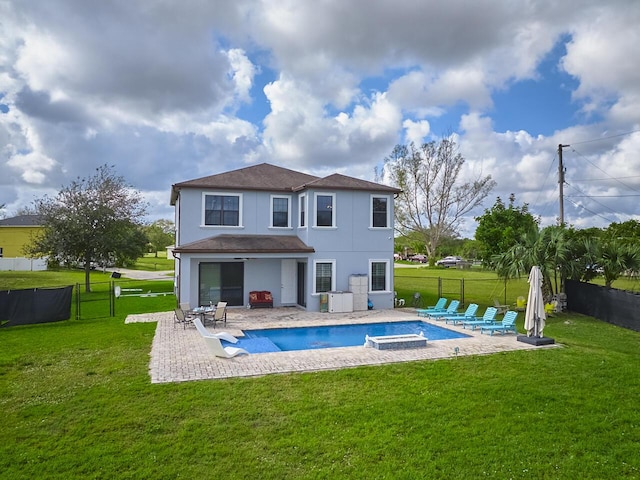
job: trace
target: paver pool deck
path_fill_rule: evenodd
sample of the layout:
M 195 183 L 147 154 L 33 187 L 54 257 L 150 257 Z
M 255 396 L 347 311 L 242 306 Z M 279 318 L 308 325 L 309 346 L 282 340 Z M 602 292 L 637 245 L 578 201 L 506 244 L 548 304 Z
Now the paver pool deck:
M 413 309 L 376 310 L 340 314 L 311 312 L 292 307 L 267 309 L 228 309 L 226 325 L 219 323 L 216 328 L 208 326 L 211 331 L 224 331 L 238 337 L 243 337 L 242 329 L 295 327 L 414 320 L 420 320 L 467 334 L 471 337 L 447 340 L 429 341 L 426 347 L 397 350 L 379 350 L 362 346 L 242 355 L 228 359 L 215 357 L 207 349 L 204 341 L 194 326 L 183 327 L 174 323 L 174 312 L 131 315 L 126 318 L 125 323 L 144 322 L 158 322 L 151 349 L 149 371 L 152 383 L 160 383 L 258 376 L 281 373 L 333 370 L 368 365 L 453 358 L 468 355 L 482 355 L 515 350 L 532 350 L 557 347 L 557 344 L 536 347 L 516 340 L 516 335 L 511 334 L 491 336 L 457 326 L 418 317 Z

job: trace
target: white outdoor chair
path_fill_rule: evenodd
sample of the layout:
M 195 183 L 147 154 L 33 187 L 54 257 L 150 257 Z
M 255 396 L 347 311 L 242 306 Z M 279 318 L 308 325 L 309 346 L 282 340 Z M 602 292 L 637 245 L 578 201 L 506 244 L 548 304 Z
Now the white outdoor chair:
M 207 338 L 212 337 L 225 340 L 231 343 L 237 343 L 237 338 L 230 334 L 226 332 L 214 333 L 209 332 L 206 328 L 197 317 L 193 322 L 202 337 Z
M 223 347 L 220 338 L 226 338 L 224 337 L 219 337 L 207 331 L 198 318 L 193 321 L 196 327 L 201 334 L 206 344 L 209 351 L 217 357 L 227 358 L 231 358 L 237 355 L 244 354 L 248 354 L 250 353 L 241 348 L 228 346 L 229 347 Z M 223 332 L 219 335 L 229 336 L 235 338 L 228 334 Z

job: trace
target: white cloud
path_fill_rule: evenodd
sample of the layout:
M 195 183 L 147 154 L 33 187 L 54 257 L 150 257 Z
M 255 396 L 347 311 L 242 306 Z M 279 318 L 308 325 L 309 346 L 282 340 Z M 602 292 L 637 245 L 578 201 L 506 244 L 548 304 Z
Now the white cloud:
M 11 157 L 7 164 L 10 167 L 18 171 L 23 180 L 29 184 L 43 184 L 47 178 L 47 174 L 56 166 L 56 162 L 50 158 L 37 152 L 31 152 L 26 154 L 18 154 Z
M 256 68 L 247 57 L 242 49 L 231 49 L 226 53 L 233 72 L 232 76 L 235 84 L 236 96 L 242 101 L 247 102 L 251 100 L 249 94 L 253 83 L 253 79 L 256 73 Z
M 464 175 L 491 174 L 499 184 L 491 197 L 516 193 L 518 201 L 526 201 L 551 223 L 557 212 L 557 144 L 602 140 L 577 146 L 582 155 L 614 177 L 630 177 L 639 170 L 640 146 L 637 136 L 614 136 L 640 128 L 640 74 L 635 61 L 640 35 L 640 4 L 635 0 L 583 1 L 578 9 L 572 2 L 488 0 L 466 1 L 369 0 L 366 5 L 338 0 L 318 2 L 239 0 L 232 2 L 91 2 L 60 0 L 53 2 L 0 2 L 0 105 L 0 163 L 4 171 L 1 203 L 16 205 L 25 194 L 58 188 L 103 163 L 115 164 L 118 171 L 146 193 L 161 214 L 166 212 L 162 193 L 174 182 L 266 161 L 319 174 L 340 172 L 372 180 L 373 170 L 399 141 L 422 141 L 440 127 L 438 122 L 449 122 L 467 162 Z M 559 67 L 578 81 L 573 102 L 591 114 L 584 125 L 578 119 L 549 136 L 537 136 L 519 128 L 496 130 L 493 96 L 526 79 L 541 80 L 540 62 L 560 38 L 568 50 Z M 597 221 L 606 208 L 582 199 L 580 209 L 567 208 L 580 224 Z M 617 181 L 582 186 L 588 193 L 621 194 L 629 191 Z M 597 168 L 578 164 L 567 151 L 567 177 L 573 182 L 577 171 L 597 175 Z M 637 208 L 620 196 L 616 207 L 623 219 L 636 214 Z M 256 84 L 265 74 L 274 75 L 266 86 Z M 627 179 L 630 188 L 638 188 L 635 180 Z
M 430 125 L 428 121 L 424 120 L 416 122 L 408 119 L 403 122 L 403 126 L 406 131 L 405 136 L 407 144 L 412 142 L 418 145 L 424 144 L 425 138 L 430 134 Z
M 326 111 L 328 106 L 315 96 L 309 85 L 295 81 L 290 77 L 282 75 L 280 79 L 266 86 L 265 93 L 271 104 L 271 112 L 264 120 L 265 127 L 263 135 L 264 141 L 269 157 L 295 167 L 313 171 L 333 169 L 357 171 L 357 168 L 366 165 L 373 171 L 373 165 L 387 154 L 394 142 L 401 119 L 400 111 L 388 100 L 384 94 L 376 93 L 364 104 L 356 105 L 351 113 L 345 111 L 331 117 Z
M 600 9 L 600 15 L 575 27 L 570 41 L 567 45 L 567 55 L 563 58 L 562 66 L 566 71 L 580 80 L 580 85 L 573 95 L 577 98 L 593 98 L 597 101 L 605 100 L 607 96 L 625 94 L 640 94 L 640 72 L 637 67 L 637 46 L 640 42 L 640 31 L 637 27 L 640 22 L 640 4 L 636 3 L 624 9 Z

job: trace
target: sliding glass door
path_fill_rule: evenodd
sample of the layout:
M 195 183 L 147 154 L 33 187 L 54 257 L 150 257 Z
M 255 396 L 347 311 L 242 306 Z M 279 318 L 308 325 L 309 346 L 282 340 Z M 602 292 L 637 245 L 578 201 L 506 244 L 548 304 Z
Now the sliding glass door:
M 228 306 L 239 306 L 243 305 L 244 278 L 244 262 L 212 262 L 210 263 L 200 263 L 199 268 L 199 305 L 217 304 L 220 301 L 227 302 Z

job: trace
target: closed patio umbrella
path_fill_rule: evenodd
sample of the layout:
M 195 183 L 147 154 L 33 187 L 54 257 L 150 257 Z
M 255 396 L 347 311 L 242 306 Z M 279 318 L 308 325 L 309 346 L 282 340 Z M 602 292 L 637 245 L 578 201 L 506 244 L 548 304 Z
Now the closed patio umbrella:
M 528 281 L 530 285 L 525 315 L 525 328 L 529 337 L 543 337 L 543 332 L 546 317 L 544 307 L 544 301 L 542 291 L 542 285 L 543 277 L 539 266 L 533 266 L 530 272 Z

